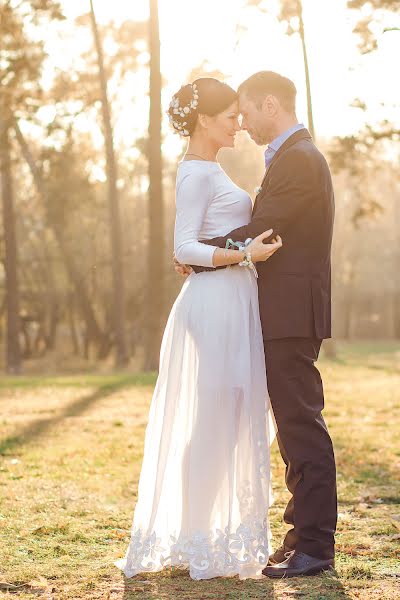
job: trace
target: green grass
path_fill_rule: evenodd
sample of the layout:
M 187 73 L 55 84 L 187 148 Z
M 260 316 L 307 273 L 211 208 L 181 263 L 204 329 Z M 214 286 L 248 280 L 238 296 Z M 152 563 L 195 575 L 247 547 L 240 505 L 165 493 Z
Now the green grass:
M 338 361 L 320 361 L 326 392 L 326 417 L 334 440 L 338 466 L 339 510 L 336 573 L 279 581 L 240 581 L 236 578 L 194 582 L 183 570 L 169 570 L 156 575 L 143 574 L 126 581 L 112 562 L 124 554 L 128 541 L 137 488 L 148 408 L 155 379 L 154 374 L 132 376 L 127 374 L 50 377 L 3 377 L 0 386 L 1 427 L 0 456 L 0 597 L 23 600 L 37 598 L 60 600 L 203 599 L 303 599 L 330 600 L 345 598 L 378 599 L 398 599 L 400 595 L 400 347 L 394 343 L 340 345 Z M 275 544 L 279 543 L 284 533 L 281 517 L 287 496 L 284 489 L 282 462 L 274 446 L 273 463 L 275 502 L 270 512 Z

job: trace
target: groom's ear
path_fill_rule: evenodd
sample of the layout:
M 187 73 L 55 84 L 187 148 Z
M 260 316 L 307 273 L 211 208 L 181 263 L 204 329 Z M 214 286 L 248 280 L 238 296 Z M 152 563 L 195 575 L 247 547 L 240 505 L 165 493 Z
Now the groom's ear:
M 262 109 L 264 113 L 271 117 L 276 115 L 279 110 L 280 104 L 278 99 L 274 95 L 270 94 L 265 97 L 265 98 L 262 105 Z

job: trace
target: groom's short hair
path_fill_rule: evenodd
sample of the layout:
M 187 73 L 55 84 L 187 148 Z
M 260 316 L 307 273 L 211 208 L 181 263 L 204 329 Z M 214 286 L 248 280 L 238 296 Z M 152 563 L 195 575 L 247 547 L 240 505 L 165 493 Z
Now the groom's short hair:
M 261 71 L 252 75 L 241 84 L 238 89 L 238 93 L 244 93 L 260 107 L 266 96 L 270 94 L 277 98 L 284 109 L 290 113 L 294 113 L 295 109 L 296 95 L 297 91 L 293 82 L 289 79 L 279 74 L 272 71 Z

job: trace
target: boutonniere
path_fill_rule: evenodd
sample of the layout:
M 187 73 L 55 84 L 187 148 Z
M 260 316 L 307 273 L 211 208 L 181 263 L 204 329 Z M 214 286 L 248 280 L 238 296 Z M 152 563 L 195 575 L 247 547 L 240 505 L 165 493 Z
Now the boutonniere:
M 257 195 L 262 191 L 262 188 L 263 187 L 259 186 L 254 189 L 256 190 L 254 190 Z

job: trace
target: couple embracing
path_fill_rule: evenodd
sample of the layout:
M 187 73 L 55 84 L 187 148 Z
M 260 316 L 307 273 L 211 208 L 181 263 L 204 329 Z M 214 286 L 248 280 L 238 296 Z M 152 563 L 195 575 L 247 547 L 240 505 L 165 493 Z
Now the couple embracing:
M 333 566 L 337 509 L 335 463 L 331 439 L 322 415 L 324 399 L 321 377 L 315 365 L 323 339 L 331 336 L 330 257 L 334 211 L 334 198 L 329 167 L 304 126 L 297 121 L 295 107 L 296 89 L 292 81 L 276 73 L 263 70 L 242 83 L 237 91 L 214 78 L 202 78 L 182 87 L 172 100 L 168 110 L 172 127 L 189 141 L 186 153 L 178 167 L 176 187 L 175 267 L 186 279 L 170 313 L 162 341 L 159 374 L 151 404 L 130 543 L 125 558 L 116 563 L 128 577 L 172 565 L 187 568 L 193 580 L 237 575 L 241 578 L 284 577 L 315 574 Z M 245 129 L 257 145 L 268 145 L 265 154 L 266 171 L 253 206 L 249 195 L 233 183 L 216 160 L 221 147 L 233 147 L 236 132 Z M 286 485 L 291 495 L 283 520 L 291 526 L 280 546 L 272 551 L 268 511 L 271 503 L 270 446 L 275 433 L 286 468 Z

